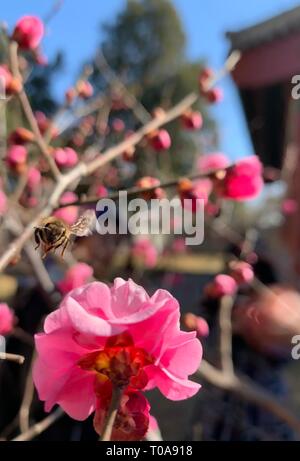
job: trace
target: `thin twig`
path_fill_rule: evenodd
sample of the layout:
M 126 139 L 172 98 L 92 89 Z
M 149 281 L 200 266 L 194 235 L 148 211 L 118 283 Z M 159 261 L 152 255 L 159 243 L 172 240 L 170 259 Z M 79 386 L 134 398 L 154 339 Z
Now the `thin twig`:
M 233 376 L 223 372 L 207 362 L 206 360 L 202 360 L 201 365 L 197 373 L 201 377 L 211 384 L 227 391 L 232 392 L 247 401 L 257 405 L 269 412 L 285 423 L 299 434 L 300 434 L 300 420 L 294 415 L 292 411 L 288 409 L 285 403 L 281 403 L 278 401 L 278 397 L 274 396 L 246 377 L 242 376 Z
M 55 290 L 55 286 L 50 277 L 39 254 L 35 251 L 33 246 L 31 242 L 27 242 L 24 246 L 25 251 L 34 272 L 41 286 L 46 293 L 50 293 Z M 17 219 L 17 216 L 13 216 L 9 215 L 5 221 L 5 225 L 8 230 L 16 237 L 22 235 L 24 228 L 23 224 Z
M 30 368 L 27 374 L 24 393 L 22 401 L 19 412 L 19 425 L 21 433 L 24 433 L 29 430 L 29 424 L 30 410 L 32 402 L 34 395 L 34 385 L 32 375 L 33 365 L 35 361 L 36 357 L 36 353 L 33 354 L 31 361 Z
M 53 158 L 49 152 L 49 147 L 45 141 L 41 133 L 36 120 L 26 93 L 24 87 L 18 94 L 18 98 L 20 102 L 27 120 L 35 137 L 35 141 L 44 157 L 45 157 L 49 165 L 51 171 L 55 179 L 57 180 L 60 178 L 61 174 Z M 14 77 L 22 81 L 22 77 L 19 70 L 18 59 L 18 45 L 15 41 L 11 41 L 9 48 L 10 63 L 12 72 Z
M 25 357 L 21 355 L 14 354 L 2 352 L 0 352 L 0 360 L 5 360 L 17 363 L 21 365 L 24 363 L 25 359 Z
M 114 200 L 118 200 L 122 196 L 132 197 L 141 195 L 146 192 L 151 192 L 158 188 L 162 189 L 166 189 L 178 186 L 178 184 L 182 177 L 178 177 L 178 178 L 163 182 L 158 185 L 143 188 L 135 186 L 125 190 L 120 190 L 107 195 L 103 198 Z M 57 208 L 62 208 L 70 206 L 74 206 L 89 205 L 96 204 L 100 200 L 99 196 L 92 196 L 84 198 L 66 204 L 62 204 Z M 192 181 L 203 178 L 208 178 L 213 176 L 217 174 L 219 170 L 215 170 L 210 172 L 204 173 L 198 173 L 185 176 L 188 179 Z M 229 168 L 231 168 L 227 167 L 222 169 L 222 171 Z
M 41 219 L 50 215 L 54 208 L 58 206 L 59 199 L 64 191 L 75 181 L 89 175 L 99 168 L 103 166 L 119 156 L 128 148 L 137 144 L 142 140 L 145 135 L 176 118 L 180 115 L 197 100 L 197 95 L 192 93 L 175 106 L 168 112 L 166 112 L 163 116 L 153 120 L 144 126 L 129 138 L 106 151 L 88 164 L 80 163 L 69 172 L 61 176 L 54 188 L 49 198 L 46 206 L 41 210 L 37 214 L 29 224 L 25 227 L 21 236 L 17 238 L 12 242 L 7 250 L 0 258 L 0 271 L 4 270 L 14 256 L 20 252 L 25 244 L 32 235 L 34 230 L 34 227 L 38 225 Z
M 4 270 L 14 256 L 20 252 L 26 242 L 31 236 L 33 232 L 34 226 L 38 225 L 39 221 L 43 218 L 49 215 L 58 204 L 59 199 L 64 191 L 75 181 L 81 178 L 89 175 L 101 167 L 118 157 L 126 150 L 138 144 L 145 136 L 153 131 L 177 118 L 196 102 L 198 97 L 195 93 L 191 93 L 171 109 L 161 116 L 154 119 L 142 127 L 127 139 L 108 150 L 87 164 L 80 163 L 72 170 L 65 175 L 61 175 L 49 199 L 48 203 L 27 226 L 21 236 L 13 241 L 7 250 L 0 259 L 0 271 Z M 225 63 L 228 72 L 228 65 L 226 64 L 230 58 Z
M 146 123 L 150 121 L 152 117 L 151 115 L 134 95 L 127 88 L 121 79 L 110 66 L 106 59 L 101 50 L 99 50 L 95 60 L 95 64 L 101 73 L 102 76 L 106 79 L 107 83 L 111 86 L 115 85 L 120 88 L 125 97 L 127 103 L 138 120 L 142 123 Z
M 234 370 L 232 356 L 232 324 L 231 319 L 232 311 L 234 300 L 232 296 L 223 296 L 220 303 L 219 317 L 220 335 L 220 344 L 221 366 L 223 371 L 230 376 L 230 375 L 234 375 Z
M 122 390 L 118 388 L 113 387 L 112 398 L 109 410 L 104 424 L 104 428 L 100 438 L 100 441 L 110 441 L 114 424 L 117 414 L 122 394 Z
M 41 421 L 32 426 L 30 429 L 11 440 L 14 441 L 27 441 L 31 440 L 42 433 L 63 416 L 64 414 L 63 410 L 59 407 L 58 409 Z

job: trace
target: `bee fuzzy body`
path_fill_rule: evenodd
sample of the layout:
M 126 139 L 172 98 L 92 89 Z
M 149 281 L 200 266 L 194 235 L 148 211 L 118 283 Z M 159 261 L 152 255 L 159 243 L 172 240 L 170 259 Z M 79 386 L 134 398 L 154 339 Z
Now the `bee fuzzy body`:
M 49 218 L 45 218 L 41 223 L 35 230 L 34 235 L 36 243 L 37 244 L 36 249 L 41 245 L 44 253 L 43 257 L 45 257 L 50 251 L 55 250 L 60 247 L 62 247 L 62 257 L 69 241 L 71 234 L 70 230 L 66 223 L 59 219 L 55 217 L 51 217 Z
M 62 251 L 61 256 L 63 256 L 68 245 L 76 236 L 79 237 L 90 235 L 95 225 L 95 213 L 88 209 L 78 220 L 77 222 L 70 227 L 62 220 L 53 216 L 43 219 L 38 227 L 35 228 L 34 233 L 35 242 L 37 243 L 36 249 L 41 246 L 43 251 L 43 258 L 51 251 L 55 251 L 57 248 L 62 247 Z

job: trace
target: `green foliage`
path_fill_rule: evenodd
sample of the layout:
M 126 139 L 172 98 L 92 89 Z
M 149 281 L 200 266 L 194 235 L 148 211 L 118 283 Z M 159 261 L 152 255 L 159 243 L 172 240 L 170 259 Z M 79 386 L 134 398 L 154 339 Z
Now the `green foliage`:
M 32 109 L 36 110 L 42 110 L 45 114 L 50 115 L 54 113 L 58 106 L 51 92 L 53 79 L 59 71 L 61 71 L 63 64 L 63 57 L 61 53 L 58 53 L 54 60 L 46 66 L 38 66 L 34 65 L 26 83 L 26 89 L 32 105 Z
M 129 0 L 125 8 L 112 23 L 104 25 L 105 38 L 101 45 L 101 51 L 112 69 L 143 104 L 150 114 L 154 108 L 160 106 L 167 109 L 191 92 L 198 91 L 198 78 L 203 62 L 191 62 L 187 59 L 185 51 L 186 39 L 181 21 L 170 0 Z M 157 157 L 156 168 L 160 170 L 161 176 L 186 173 L 192 169 L 195 153 L 200 151 L 199 135 L 184 132 L 177 121 L 167 126 L 172 136 L 172 148 L 169 153 L 163 153 Z M 155 166 L 153 161 L 149 162 L 149 155 L 145 154 L 143 159 L 140 152 L 138 157 L 139 173 L 153 173 Z M 92 77 L 93 84 L 101 91 L 107 91 L 109 85 L 95 64 L 95 71 Z M 214 130 L 214 124 L 210 118 L 207 109 L 200 101 L 197 108 L 201 111 L 205 121 L 205 130 Z M 127 116 L 127 126 L 135 127 L 131 117 Z M 164 156 L 163 160 L 158 157 Z

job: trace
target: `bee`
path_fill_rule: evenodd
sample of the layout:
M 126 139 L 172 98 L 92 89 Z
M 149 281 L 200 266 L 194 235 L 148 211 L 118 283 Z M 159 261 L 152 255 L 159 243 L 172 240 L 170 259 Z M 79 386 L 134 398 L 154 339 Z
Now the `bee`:
M 61 257 L 63 257 L 66 249 L 75 239 L 77 237 L 89 236 L 93 231 L 95 227 L 95 223 L 96 219 L 94 211 L 88 210 L 79 217 L 76 223 L 70 226 L 63 220 L 54 216 L 51 216 L 43 219 L 38 227 L 35 227 L 34 234 L 35 241 L 37 245 L 34 249 L 38 249 L 41 245 L 43 252 L 43 258 L 45 258 L 49 252 L 54 251 L 60 247 L 62 247 Z

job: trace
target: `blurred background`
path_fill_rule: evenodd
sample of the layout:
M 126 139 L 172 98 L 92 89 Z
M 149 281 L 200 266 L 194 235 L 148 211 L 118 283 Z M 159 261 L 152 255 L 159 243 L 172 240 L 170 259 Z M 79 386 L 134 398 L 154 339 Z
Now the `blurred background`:
M 205 288 L 219 273 L 226 272 L 232 259 L 241 258 L 253 267 L 256 283 L 243 286 L 236 295 L 234 310 L 233 360 L 237 371 L 246 375 L 284 404 L 290 405 L 300 419 L 299 364 L 291 355 L 293 335 L 300 334 L 300 188 L 298 179 L 300 170 L 299 101 L 292 98 L 292 77 L 300 73 L 300 2 L 289 0 L 255 0 L 245 3 L 236 0 L 200 2 L 196 0 L 123 0 L 76 2 L 66 1 L 10 0 L 2 9 L 1 20 L 10 30 L 20 16 L 31 13 L 46 21 L 46 34 L 42 48 L 48 65 L 35 66 L 30 57 L 26 60 L 27 89 L 33 109 L 51 120 L 58 129 L 59 138 L 53 140 L 53 147 L 70 147 L 86 158 L 92 158 L 91 145 L 102 151 L 122 140 L 126 135 L 147 122 L 158 107 L 168 110 L 190 92 L 197 90 L 200 71 L 209 67 L 218 72 L 231 52 L 237 50 L 242 54 L 235 68 L 217 83 L 225 97 L 215 105 L 201 97 L 194 107 L 202 113 L 203 125 L 200 131 L 179 130 L 177 122 L 167 125 L 172 139 L 172 147 L 158 157 L 143 143 L 137 147 L 133 158 L 129 152 L 73 189 L 73 197 L 113 192 L 132 186 L 141 177 L 150 176 L 165 181 L 201 170 L 198 158 L 222 151 L 233 163 L 253 154 L 258 155 L 264 167 L 264 191 L 250 203 L 226 201 L 205 220 L 205 239 L 202 245 L 188 248 L 179 236 L 146 236 L 142 244 L 126 236 L 92 236 L 78 241 L 63 262 L 55 256 L 45 259 L 45 265 L 51 281 L 41 283 L 25 256 L 0 277 L 0 299 L 14 308 L 18 322 L 14 332 L 7 340 L 7 348 L 28 358 L 24 367 L 6 363 L 0 363 L 0 434 L 3 438 L 15 436 L 18 423 L 18 411 L 27 388 L 27 407 L 30 400 L 29 422 L 33 423 L 45 416 L 28 378 L 32 352 L 31 335 L 40 328 L 43 317 L 57 305 L 64 290 L 58 288 L 67 271 L 79 262 L 90 265 L 94 278 L 110 282 L 115 276 L 131 277 L 151 293 L 158 288 L 168 289 L 180 302 L 183 314 L 192 313 L 206 320 L 209 333 L 202 331 L 204 357 L 212 363 L 218 364 L 218 301 L 209 297 Z M 156 392 L 150 394 L 152 412 L 157 419 L 164 440 L 298 440 L 299 436 L 293 427 L 259 406 L 199 378 L 203 386 L 198 395 L 185 402 L 169 402 Z M 94 90 L 93 99 L 101 98 L 105 101 L 97 112 L 86 115 L 86 102 L 71 110 L 62 110 L 66 91 L 83 75 L 88 78 Z M 74 422 L 65 416 L 38 438 L 42 440 L 96 440 L 90 420 L 84 423 Z M 49 186 L 46 178 L 38 190 L 24 190 L 18 199 L 23 209 L 23 223 L 28 222 L 41 194 L 47 197 Z M 17 102 L 7 106 L 8 136 L 22 121 L 22 114 Z M 1 229 L 0 247 L 3 252 L 14 232 Z M 250 308 L 264 313 L 259 321 L 248 313 Z M 2 40 L 0 58 L 5 60 L 5 48 Z M 14 186 L 18 181 L 18 173 L 11 180 Z

